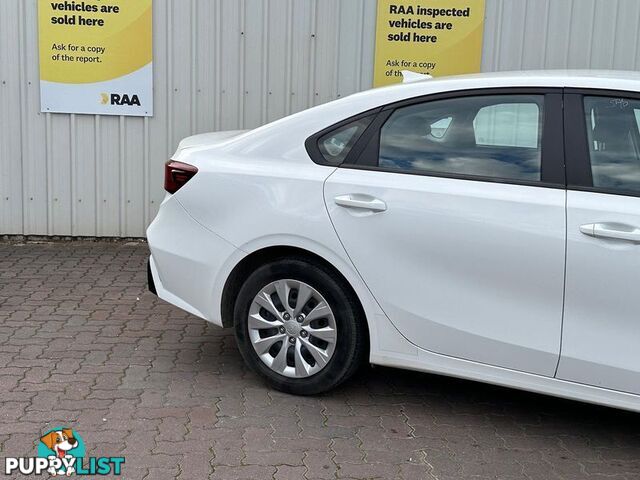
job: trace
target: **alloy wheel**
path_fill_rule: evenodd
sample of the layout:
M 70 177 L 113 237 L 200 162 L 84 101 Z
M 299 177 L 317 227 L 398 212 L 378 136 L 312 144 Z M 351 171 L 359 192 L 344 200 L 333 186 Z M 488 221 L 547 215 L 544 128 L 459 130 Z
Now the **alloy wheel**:
M 263 363 L 275 372 L 289 378 L 306 378 L 318 373 L 328 364 L 334 354 L 337 338 L 337 332 L 334 314 L 328 303 L 318 291 L 306 283 L 297 280 L 283 279 L 271 283 L 260 290 L 251 303 L 248 319 L 248 331 L 250 340 L 255 351 Z

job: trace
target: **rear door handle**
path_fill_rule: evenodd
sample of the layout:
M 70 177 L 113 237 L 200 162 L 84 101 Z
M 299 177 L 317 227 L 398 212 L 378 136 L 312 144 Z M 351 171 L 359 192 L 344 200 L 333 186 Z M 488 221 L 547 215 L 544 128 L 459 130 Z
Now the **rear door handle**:
M 587 224 L 580 226 L 580 230 L 583 234 L 598 238 L 604 238 L 621 240 L 640 243 L 640 228 L 624 224 L 602 223 L 596 223 L 592 224 Z
M 367 210 L 377 212 L 381 212 L 386 211 L 387 207 L 385 202 L 377 198 L 368 195 L 360 194 L 348 194 L 335 197 L 334 202 L 338 205 L 343 207 Z

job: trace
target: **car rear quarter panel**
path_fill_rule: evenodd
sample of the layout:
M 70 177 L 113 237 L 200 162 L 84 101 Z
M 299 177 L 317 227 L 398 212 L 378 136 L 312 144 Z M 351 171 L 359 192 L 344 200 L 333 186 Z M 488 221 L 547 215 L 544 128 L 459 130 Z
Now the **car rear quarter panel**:
M 218 308 L 212 321 L 219 324 L 221 298 L 224 285 L 233 268 L 247 255 L 269 247 L 278 246 L 296 247 L 316 254 L 334 266 L 351 284 L 359 298 L 368 320 L 372 346 L 376 345 L 375 318 L 382 313 L 377 304 L 354 268 L 337 236 L 327 212 L 323 197 L 324 181 L 336 168 L 317 165 L 307 158 L 295 163 L 275 158 L 259 157 L 233 157 L 222 152 L 202 151 L 182 160 L 199 165 L 199 172 L 187 186 L 176 193 L 175 198 L 196 221 L 237 248 L 237 252 L 228 258 L 217 274 L 213 293 L 214 304 Z M 300 155 L 308 155 L 302 149 Z

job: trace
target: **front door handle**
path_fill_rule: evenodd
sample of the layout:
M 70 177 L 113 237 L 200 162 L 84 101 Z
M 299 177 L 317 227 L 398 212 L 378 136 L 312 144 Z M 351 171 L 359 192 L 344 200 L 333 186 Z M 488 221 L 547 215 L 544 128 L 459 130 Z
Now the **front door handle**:
M 580 230 L 583 234 L 598 238 L 603 238 L 621 240 L 640 243 L 640 228 L 624 224 L 612 223 L 596 223 L 592 224 L 587 224 L 580 226 Z
M 334 202 L 338 205 L 343 207 L 367 210 L 375 212 L 381 212 L 386 211 L 387 207 L 385 202 L 377 198 L 368 195 L 360 194 L 348 194 L 335 197 Z

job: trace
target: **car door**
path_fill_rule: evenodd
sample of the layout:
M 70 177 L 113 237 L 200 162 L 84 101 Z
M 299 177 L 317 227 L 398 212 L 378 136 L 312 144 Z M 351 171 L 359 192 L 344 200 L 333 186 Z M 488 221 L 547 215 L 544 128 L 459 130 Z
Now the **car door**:
M 565 204 L 561 92 L 551 90 L 508 90 L 459 92 L 418 99 L 385 108 L 372 123 L 355 148 L 351 159 L 326 180 L 325 201 L 335 229 L 354 265 L 393 324 L 411 342 L 424 349 L 444 355 L 547 376 L 554 376 L 560 349 L 565 254 Z M 330 133 L 321 139 L 331 144 Z
M 567 197 L 567 263 L 566 298 L 561 357 L 557 374 L 558 378 L 621 391 L 640 394 L 640 99 L 640 95 L 618 92 L 568 91 L 565 100 L 568 190 Z

